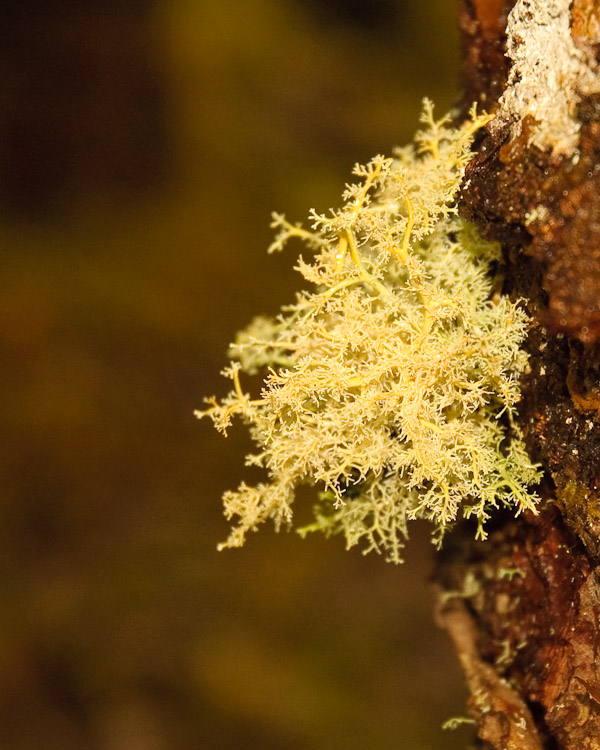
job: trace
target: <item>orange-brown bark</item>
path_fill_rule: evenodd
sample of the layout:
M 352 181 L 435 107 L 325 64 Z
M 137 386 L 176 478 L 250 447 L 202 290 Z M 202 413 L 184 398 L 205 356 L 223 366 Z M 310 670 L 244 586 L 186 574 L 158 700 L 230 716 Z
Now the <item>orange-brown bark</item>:
M 485 543 L 475 543 L 459 531 L 440 558 L 437 572 L 439 621 L 448 629 L 460 658 L 471 693 L 470 706 L 482 747 L 495 750 L 595 750 L 600 747 L 600 360 L 600 96 L 582 97 L 575 115 L 581 124 L 579 148 L 575 156 L 546 153 L 528 144 L 532 122 L 523 122 L 519 137 L 508 126 L 492 129 L 480 139 L 478 155 L 468 168 L 469 182 L 462 193 L 460 209 L 489 237 L 502 241 L 507 265 L 505 291 L 524 298 L 534 319 L 528 340 L 530 367 L 524 379 L 520 421 L 531 455 L 545 468 L 541 514 L 500 523 Z M 463 38 L 463 103 L 477 101 L 493 112 L 506 84 L 510 61 L 504 56 L 505 28 L 513 0 L 462 0 L 459 21 Z M 580 48 L 596 49 L 600 36 L 600 3 L 593 0 L 575 0 L 570 13 L 573 39 Z

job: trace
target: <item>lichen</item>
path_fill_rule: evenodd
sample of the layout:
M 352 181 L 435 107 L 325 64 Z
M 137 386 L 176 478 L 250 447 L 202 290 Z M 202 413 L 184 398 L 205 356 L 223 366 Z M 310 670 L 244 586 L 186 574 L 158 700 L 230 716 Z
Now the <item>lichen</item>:
M 501 99 L 496 122 L 496 128 L 506 121 L 512 124 L 513 138 L 520 134 L 523 121 L 527 116 L 534 121 L 529 142 L 543 150 L 550 149 L 554 152 L 572 156 L 578 144 L 580 126 L 575 116 L 575 109 L 582 96 L 600 92 L 600 78 L 592 49 L 576 46 L 571 33 L 571 0 L 518 0 L 509 15 L 507 30 L 507 54 L 512 64 L 506 89 Z
M 302 484 L 315 485 L 321 490 L 314 523 L 301 530 L 344 534 L 348 548 L 359 542 L 399 563 L 409 519 L 426 518 L 434 522 L 437 541 L 460 514 L 477 518 L 478 536 L 485 537 L 484 525 L 493 507 L 510 506 L 516 513 L 535 508 L 536 497 L 527 487 L 538 480 L 538 471 L 528 457 L 512 414 L 519 397 L 518 378 L 527 361 L 521 346 L 529 319 L 521 306 L 494 292 L 493 274 L 501 260 L 499 245 L 484 241 L 471 226 L 458 217 L 454 201 L 471 154 L 470 147 L 474 133 L 491 118 L 475 114 L 460 128 L 450 127 L 448 117 L 435 122 L 430 102 L 424 103 L 424 129 L 416 135 L 416 145 L 397 150 L 395 158 L 376 157 L 367 165 L 354 167 L 358 182 L 346 188 L 343 207 L 325 216 L 312 211 L 310 230 L 290 223 L 281 215 L 274 215 L 273 226 L 279 231 L 270 250 L 280 250 L 290 239 L 299 238 L 315 254 L 311 263 L 300 257 L 296 266 L 313 291 L 303 291 L 276 319 L 258 318 L 231 345 L 232 364 L 224 371 L 234 388 L 222 401 L 208 399 L 208 407 L 196 414 L 211 417 L 218 429 L 225 432 L 234 414 L 246 421 L 258 449 L 246 462 L 265 468 L 269 480 L 254 487 L 244 484 L 224 496 L 226 516 L 239 519 L 224 547 L 241 546 L 247 533 L 270 517 L 277 527 L 291 523 L 295 489 Z M 245 393 L 240 373 L 265 372 L 264 386 L 257 398 Z

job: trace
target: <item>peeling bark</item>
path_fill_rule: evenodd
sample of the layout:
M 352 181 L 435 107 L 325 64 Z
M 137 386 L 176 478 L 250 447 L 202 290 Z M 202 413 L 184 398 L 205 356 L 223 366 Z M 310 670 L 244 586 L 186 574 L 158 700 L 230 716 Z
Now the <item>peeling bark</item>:
M 438 595 L 438 619 L 451 635 L 463 666 L 471 693 L 470 708 L 479 725 L 479 736 L 496 748 L 600 748 L 600 664 L 597 653 L 600 636 L 600 568 L 592 565 L 584 545 L 562 520 L 556 508 L 549 506 L 538 515 L 512 521 L 493 533 L 487 542 L 472 542 L 465 536 L 446 549 L 439 563 L 438 576 L 443 592 Z
M 438 619 L 450 634 L 462 664 L 471 694 L 469 709 L 477 723 L 480 746 L 495 750 L 600 750 L 600 365 L 600 95 L 581 96 L 573 114 L 578 120 L 580 139 L 574 155 L 531 146 L 531 130 L 537 124 L 527 116 L 521 123 L 518 137 L 512 126 L 489 126 L 467 171 L 469 181 L 461 196 L 460 211 L 477 224 L 486 237 L 501 241 L 506 261 L 505 291 L 524 299 L 534 320 L 527 342 L 531 364 L 524 378 L 519 418 L 531 456 L 545 468 L 540 514 L 500 521 L 486 542 L 473 542 L 470 530 L 458 530 L 439 558 L 436 575 Z M 493 113 L 509 79 L 510 61 L 504 56 L 506 22 L 515 0 L 461 0 L 460 18 L 464 55 L 462 80 L 464 109 L 474 100 Z M 578 48 L 594 54 L 600 47 L 600 1 L 574 0 L 571 9 L 571 34 Z

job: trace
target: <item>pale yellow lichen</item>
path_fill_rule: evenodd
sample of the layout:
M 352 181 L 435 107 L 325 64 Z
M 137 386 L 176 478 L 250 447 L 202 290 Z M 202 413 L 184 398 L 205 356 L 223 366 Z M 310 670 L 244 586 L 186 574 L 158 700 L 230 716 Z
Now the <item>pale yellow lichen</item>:
M 296 267 L 314 290 L 304 292 L 274 320 L 259 317 L 240 335 L 230 351 L 234 361 L 225 372 L 234 388 L 220 403 L 213 398 L 199 416 L 209 416 L 223 432 L 235 413 L 247 422 L 259 450 L 247 462 L 265 468 L 269 481 L 254 487 L 245 484 L 224 496 L 226 515 L 240 520 L 224 546 L 240 546 L 248 532 L 270 517 L 277 526 L 291 522 L 295 488 L 305 483 L 322 489 L 314 523 L 302 531 L 342 532 L 349 547 L 360 541 L 398 563 L 409 519 L 420 517 L 434 521 L 439 538 L 459 514 L 477 517 L 480 536 L 491 509 L 504 504 L 518 512 L 535 506 L 535 496 L 526 489 L 539 475 L 528 457 L 511 415 L 519 396 L 518 377 L 527 362 L 521 346 L 528 320 L 522 308 L 492 291 L 492 269 L 501 259 L 498 245 L 483 241 L 472 227 L 458 217 L 453 201 L 461 184 L 474 132 L 490 119 L 475 115 L 461 128 L 450 128 L 447 117 L 435 122 L 429 102 L 425 102 L 425 129 L 416 135 L 416 145 L 399 150 L 393 160 L 379 156 L 353 171 L 361 180 L 346 189 L 344 207 L 325 216 L 312 212 L 312 229 L 304 229 L 275 214 L 273 224 L 279 231 L 271 249 L 279 250 L 291 239 L 300 238 L 315 254 L 312 263 L 300 258 Z M 244 392 L 239 373 L 267 372 L 261 394 L 253 398 Z

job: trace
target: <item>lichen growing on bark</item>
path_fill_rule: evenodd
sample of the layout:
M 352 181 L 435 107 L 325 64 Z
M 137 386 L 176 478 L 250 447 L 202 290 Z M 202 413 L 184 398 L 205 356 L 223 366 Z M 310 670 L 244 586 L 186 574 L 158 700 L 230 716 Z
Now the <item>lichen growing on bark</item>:
M 580 122 L 575 118 L 576 106 L 583 96 L 600 92 L 600 78 L 596 61 L 591 49 L 584 45 L 577 47 L 571 34 L 571 0 L 518 0 L 509 14 L 506 32 L 506 52 L 512 63 L 506 88 L 499 102 L 497 125 L 506 122 L 512 123 L 513 137 L 520 135 L 523 120 L 528 117 L 535 122 L 530 132 L 530 142 L 542 150 L 550 148 L 556 153 L 572 155 L 579 141 Z
M 409 519 L 426 518 L 434 522 L 438 541 L 459 515 L 476 518 L 478 536 L 485 537 L 484 525 L 494 507 L 509 506 L 517 513 L 535 507 L 536 496 L 527 487 L 538 480 L 538 470 L 530 461 L 512 416 L 519 397 L 518 379 L 527 362 L 521 347 L 529 318 L 521 307 L 493 290 L 493 273 L 501 259 L 498 244 L 483 241 L 472 226 L 457 216 L 454 200 L 463 179 L 474 133 L 490 119 L 473 113 L 461 128 L 450 127 L 448 117 L 435 122 L 430 103 L 425 102 L 424 129 L 416 135 L 416 145 L 398 150 L 394 159 L 379 157 L 353 171 L 360 181 L 347 187 L 343 208 L 325 216 L 312 212 L 312 229 L 305 229 L 275 214 L 274 225 L 279 231 L 271 250 L 280 249 L 291 239 L 300 238 L 315 254 L 312 264 L 300 257 L 297 268 L 314 290 L 302 292 L 275 320 L 257 318 L 232 346 L 232 365 L 225 371 L 234 388 L 221 402 L 212 399 L 199 416 L 209 416 L 222 432 L 236 413 L 248 423 L 258 450 L 247 462 L 267 469 L 268 481 L 253 487 L 244 484 L 224 496 L 226 515 L 239 521 L 224 546 L 241 546 L 247 533 L 269 518 L 278 526 L 291 523 L 295 488 L 304 483 L 321 488 L 321 500 L 315 508 L 315 522 L 302 530 L 344 534 L 348 547 L 360 542 L 399 563 Z M 263 390 L 255 399 L 244 391 L 240 372 L 266 372 Z

